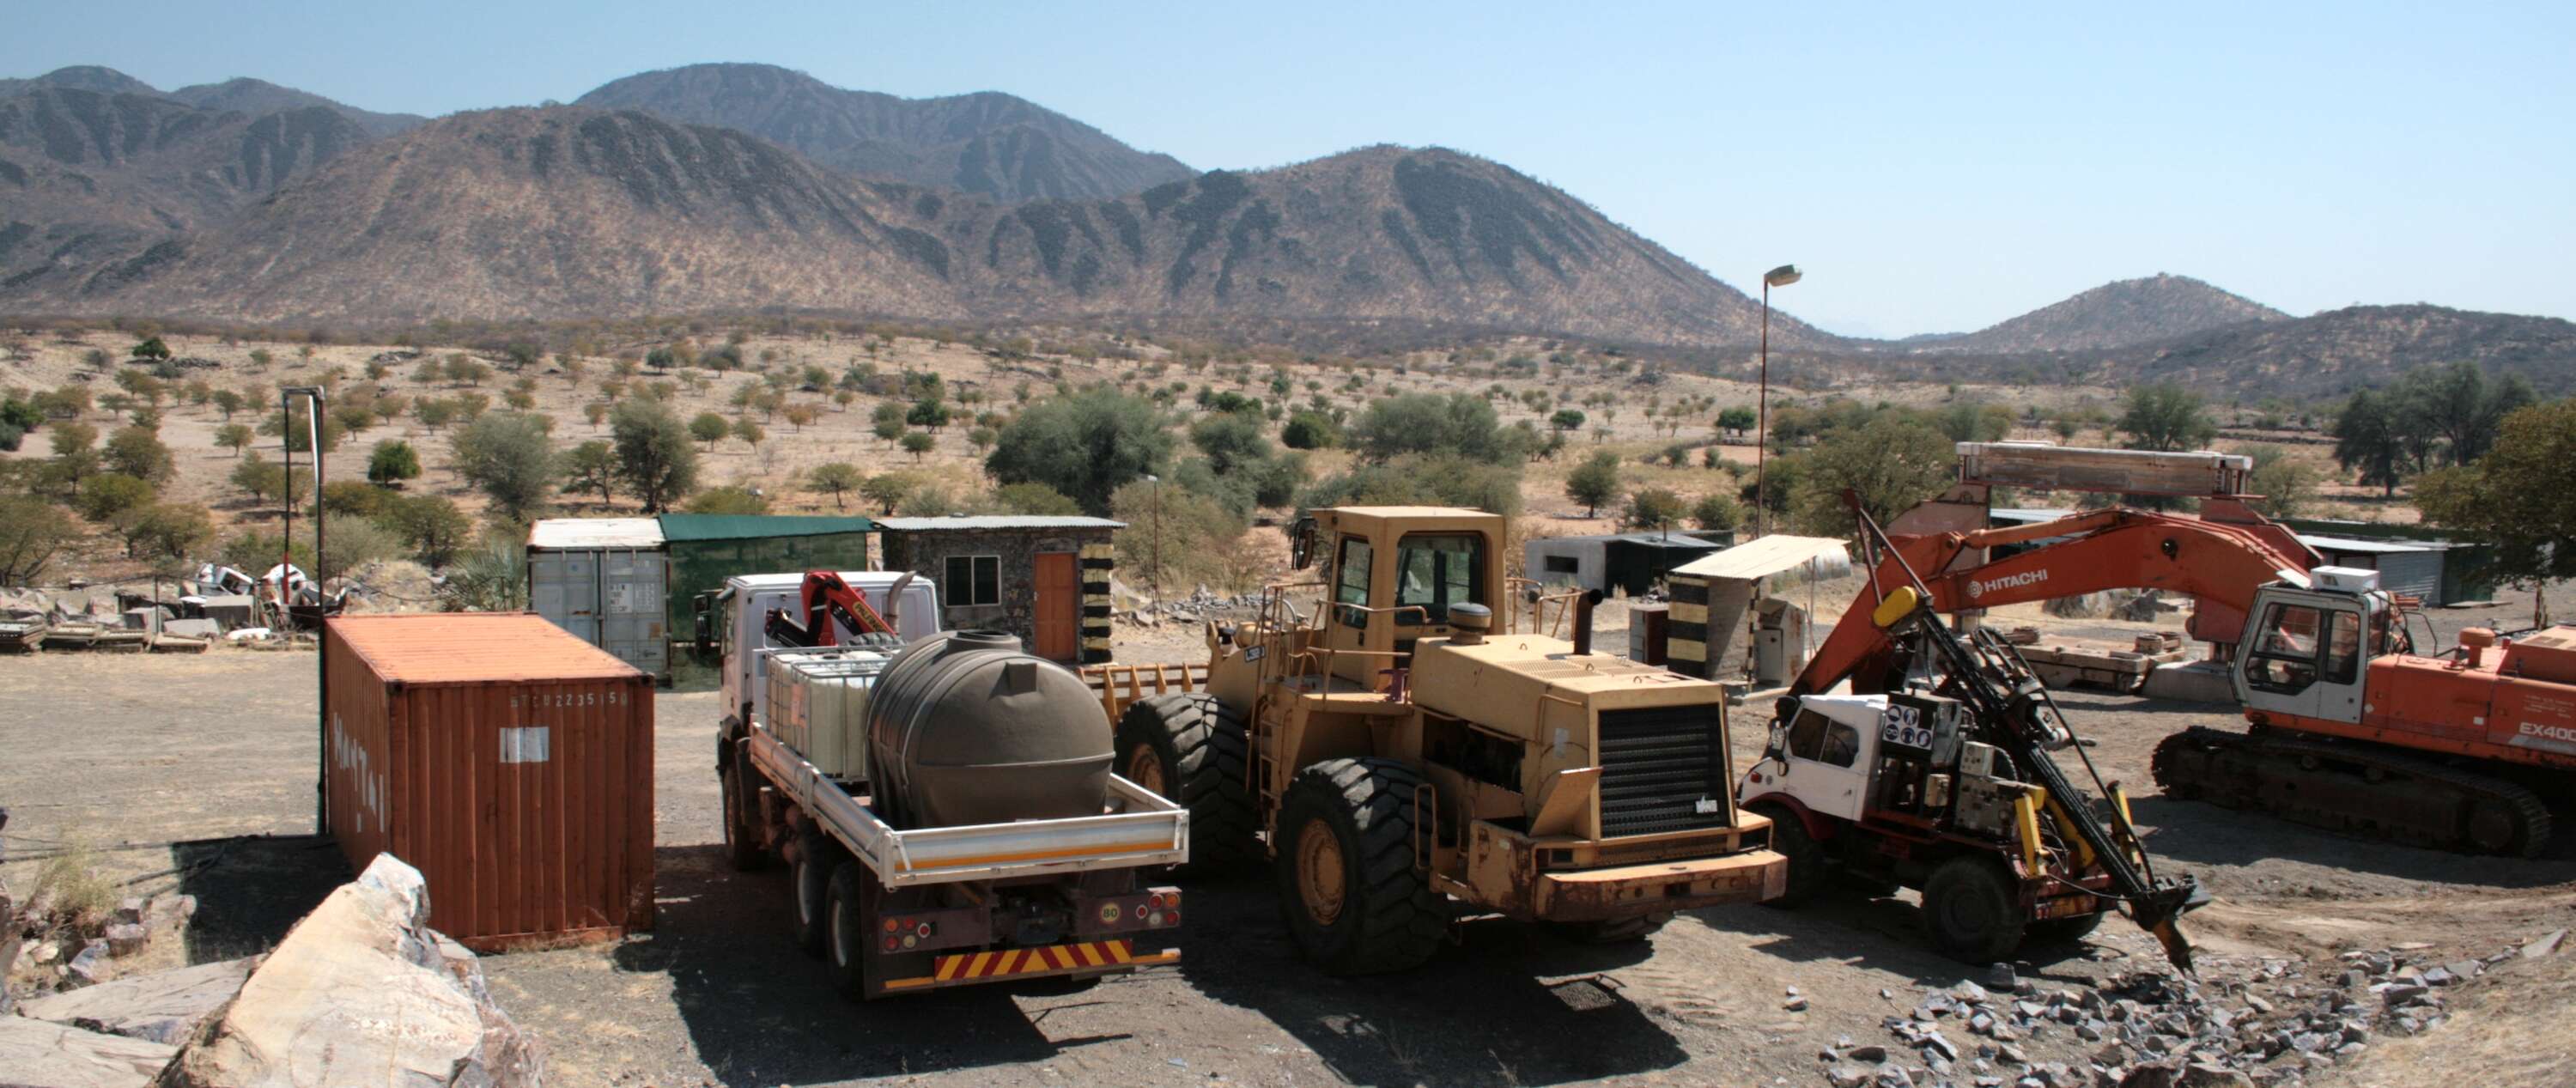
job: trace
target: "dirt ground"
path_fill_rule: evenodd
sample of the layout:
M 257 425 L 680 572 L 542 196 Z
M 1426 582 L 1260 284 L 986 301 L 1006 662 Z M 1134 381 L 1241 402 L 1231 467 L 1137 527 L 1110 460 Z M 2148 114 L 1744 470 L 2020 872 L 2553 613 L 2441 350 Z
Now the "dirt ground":
M 720 858 L 711 758 L 716 696 L 664 693 L 657 706 L 658 929 L 613 945 L 490 957 L 486 967 L 499 1002 L 549 1047 L 558 1085 L 1092 1084 L 1822 1084 L 1819 1050 L 1841 1039 L 1890 1044 L 1880 1019 L 1912 1008 L 1923 990 L 1981 974 L 1925 949 L 1910 898 L 1830 900 L 1795 913 L 1748 906 L 1690 913 L 1643 944 L 1583 947 L 1508 921 L 1470 921 L 1431 964 L 1399 975 L 1354 979 L 1324 977 L 1294 957 L 1265 873 L 1191 885 L 1184 963 L 1067 996 L 978 987 L 860 1005 L 839 999 L 786 935 L 789 899 L 780 873 L 734 874 Z M 265 947 L 347 872 L 335 848 L 310 838 L 315 760 L 312 653 L 229 651 L 186 657 L 50 654 L 0 660 L 0 804 L 10 807 L 7 878 L 22 885 L 39 855 L 78 840 L 142 894 L 176 886 L 202 900 L 185 956 L 197 962 Z M 2576 835 L 2537 862 L 2468 858 L 2368 843 L 2155 795 L 2145 764 L 2154 741 L 2181 727 L 2229 722 L 2224 709 L 2080 691 L 2064 699 L 2104 776 L 2129 784 L 2159 863 L 2197 874 L 2219 900 L 2190 918 L 2205 980 L 2228 980 L 2271 958 L 2331 974 L 2338 951 L 2426 941 L 2430 957 L 2485 956 L 2576 920 Z M 2509 963 L 2452 992 L 2453 1020 L 2423 1037 L 2391 1040 L 2307 1083 L 2571 1083 L 2576 1055 L 2559 1024 L 2576 993 L 2576 955 Z M 2082 949 L 2023 966 L 2045 986 L 2073 986 L 2162 963 L 2144 936 L 2114 919 Z M 1762 741 L 1751 714 L 1739 711 L 1732 731 L 1739 770 Z M 2085 1044 L 2057 1037 L 2027 1044 L 2041 1060 L 2078 1060 Z M 2474 611 L 2435 613 L 2444 634 L 2491 617 Z M 1810 1003 L 1794 1013 L 1783 1002 L 1791 986 Z M 2119 637 L 2116 623 L 2085 621 L 2101 637 Z

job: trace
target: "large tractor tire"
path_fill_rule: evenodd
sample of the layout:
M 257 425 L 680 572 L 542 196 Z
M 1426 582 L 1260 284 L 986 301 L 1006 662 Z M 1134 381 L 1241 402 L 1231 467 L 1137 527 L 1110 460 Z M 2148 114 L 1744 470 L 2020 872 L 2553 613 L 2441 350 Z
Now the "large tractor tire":
M 1444 897 L 1431 889 L 1427 874 L 1416 868 L 1417 852 L 1429 830 L 1416 822 L 1416 794 L 1424 780 L 1400 762 L 1374 758 L 1325 760 L 1301 769 L 1282 799 L 1276 831 L 1276 872 L 1284 919 L 1303 955 L 1330 974 L 1347 975 L 1404 970 L 1428 960 L 1445 937 L 1450 919 Z
M 751 872 L 763 868 L 769 860 L 758 825 L 757 773 L 751 770 L 737 748 L 734 756 L 722 760 L 719 765 L 723 841 L 728 863 L 736 872 Z
M 791 869 L 792 928 L 797 945 L 809 955 L 820 956 L 825 953 L 828 936 L 830 883 L 835 870 L 849 859 L 836 843 L 818 833 L 809 832 L 797 842 Z
M 1830 876 L 1823 846 L 1811 836 L 1797 813 L 1783 804 L 1764 802 L 1748 806 L 1748 810 L 1772 820 L 1771 848 L 1786 859 L 1787 872 L 1783 895 L 1763 902 L 1765 906 L 1787 909 L 1799 906 L 1811 900 L 1827 883 Z
M 1183 806 L 1189 813 L 1192 870 L 1207 872 L 1241 864 L 1257 857 L 1253 808 L 1247 780 L 1248 735 L 1242 718 L 1209 694 L 1165 694 L 1137 701 L 1125 710 L 1115 728 L 1118 774 Z
M 1990 857 L 1964 853 L 1935 867 L 1922 888 L 1922 915 L 1936 949 L 1965 963 L 1982 965 L 2011 960 L 2024 941 L 2028 920 L 2020 905 L 2015 882 L 2003 865 Z

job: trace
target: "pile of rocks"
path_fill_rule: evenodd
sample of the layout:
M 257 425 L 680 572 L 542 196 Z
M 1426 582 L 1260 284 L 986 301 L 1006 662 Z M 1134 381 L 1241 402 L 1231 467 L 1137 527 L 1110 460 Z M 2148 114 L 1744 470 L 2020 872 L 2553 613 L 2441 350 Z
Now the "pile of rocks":
M 114 961 L 140 954 L 150 942 L 182 929 L 198 908 L 194 896 L 167 893 L 149 898 L 125 898 L 103 921 L 68 917 L 42 894 L 30 900 L 17 918 L 11 920 L 11 932 L 0 945 L 15 944 L 15 952 L 5 964 L 7 978 L 16 981 L 15 994 L 33 997 L 103 982 L 115 973 Z M 0 1012 L 8 1011 L 11 993 L 0 993 Z
M 2443 991 L 2525 951 L 2511 948 L 2485 958 L 2439 961 L 2427 957 L 2428 945 L 2343 953 L 2323 978 L 2309 975 L 2309 964 L 2280 958 L 2241 963 L 2212 958 L 2203 964 L 2200 981 L 2156 970 L 2116 974 L 2092 986 L 2042 988 L 2004 964 L 1994 965 L 1984 979 L 1928 988 L 1909 1016 L 1888 1016 L 1882 1024 L 1903 1048 L 1856 1044 L 1846 1037 L 1819 1054 L 1826 1080 L 1839 1088 L 1906 1088 L 1915 1084 L 1984 1088 L 2196 1088 L 2301 1085 L 2308 1076 L 2364 1054 L 2376 1037 L 2431 1031 L 2448 1018 Z

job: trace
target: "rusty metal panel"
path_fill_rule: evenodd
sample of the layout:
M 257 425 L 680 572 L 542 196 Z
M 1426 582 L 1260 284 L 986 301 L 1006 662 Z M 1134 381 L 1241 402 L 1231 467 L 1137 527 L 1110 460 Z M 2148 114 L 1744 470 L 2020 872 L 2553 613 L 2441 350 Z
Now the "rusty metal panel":
M 338 617 L 326 622 L 323 644 L 329 688 L 330 831 L 359 868 L 388 851 L 417 867 L 428 882 L 431 925 L 477 951 L 493 951 L 609 938 L 652 925 L 653 688 L 649 677 L 533 614 Z

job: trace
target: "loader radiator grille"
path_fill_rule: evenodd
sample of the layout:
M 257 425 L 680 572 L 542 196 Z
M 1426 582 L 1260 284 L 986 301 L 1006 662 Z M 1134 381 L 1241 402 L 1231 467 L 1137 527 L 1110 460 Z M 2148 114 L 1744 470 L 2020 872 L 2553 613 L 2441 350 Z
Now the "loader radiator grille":
M 1718 710 L 1708 705 L 1603 712 L 1600 716 L 1600 799 L 1603 836 L 1617 837 L 1729 827 L 1731 812 L 1719 743 Z

